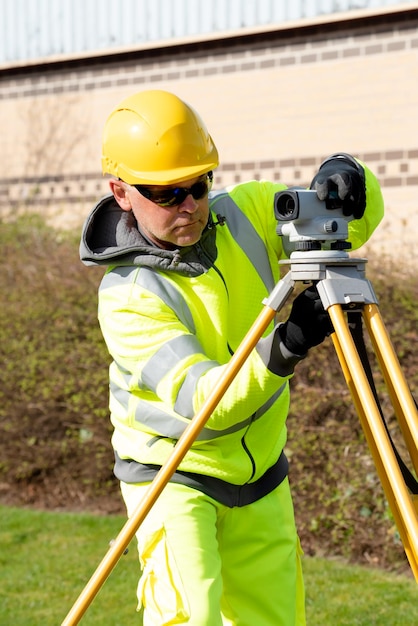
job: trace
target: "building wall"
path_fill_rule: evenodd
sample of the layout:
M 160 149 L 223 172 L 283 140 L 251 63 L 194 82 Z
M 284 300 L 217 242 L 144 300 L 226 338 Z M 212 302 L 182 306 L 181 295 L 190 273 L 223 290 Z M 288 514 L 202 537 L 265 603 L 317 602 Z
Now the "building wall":
M 291 184 L 308 185 L 322 159 L 336 150 L 350 152 L 366 162 L 380 179 L 386 205 L 386 218 L 365 249 L 417 259 L 418 205 L 418 8 L 392 8 L 387 10 L 355 12 L 266 29 L 209 38 L 203 37 L 116 52 L 74 57 L 36 64 L 5 67 L 0 71 L 0 125 L 2 140 L 0 191 L 0 216 L 6 217 L 25 210 L 40 211 L 59 227 L 79 227 L 94 202 L 107 190 L 107 181 L 100 174 L 101 134 L 107 115 L 120 100 L 138 90 L 153 88 L 169 89 L 187 101 L 201 113 L 219 149 L 221 161 L 215 180 L 217 188 L 250 178 L 267 178 Z
M 403 4 L 414 4 L 414 0 L 160 0 L 0 0 L 0 63 L 67 55 L 85 51 L 95 52 L 109 48 L 116 49 L 152 41 L 157 42 L 192 35 L 222 33 L 260 26 L 268 27 L 272 24 L 312 18 L 321 15 Z

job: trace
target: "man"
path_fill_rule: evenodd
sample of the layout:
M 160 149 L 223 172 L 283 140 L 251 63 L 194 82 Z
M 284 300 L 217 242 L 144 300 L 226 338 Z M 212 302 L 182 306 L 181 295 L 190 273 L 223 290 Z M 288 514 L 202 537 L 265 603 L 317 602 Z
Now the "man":
M 110 194 L 99 202 L 86 221 L 81 242 L 81 258 L 85 263 L 108 266 L 99 290 L 99 322 L 113 362 L 110 367 L 110 401 L 115 467 L 129 516 L 143 498 L 148 485 L 171 452 L 182 432 L 202 405 L 260 311 L 264 300 L 279 279 L 279 260 L 286 257 L 282 238 L 277 235 L 273 196 L 286 185 L 251 181 L 217 193 L 210 192 L 219 157 L 214 143 L 197 111 L 171 93 L 154 90 L 134 94 L 116 107 L 106 122 L 103 139 L 103 172 L 111 174 Z M 288 321 L 271 327 L 247 359 L 137 533 L 142 574 L 137 591 L 144 625 L 187 624 L 194 626 L 291 626 L 305 624 L 301 556 L 287 474 L 288 466 L 284 451 L 289 400 L 289 381 L 298 362 L 333 330 L 314 286 L 296 296 Z M 357 218 L 348 224 L 354 248 L 364 243 L 382 218 L 383 204 L 379 186 L 371 171 L 351 157 L 342 153 L 325 161 L 311 184 L 325 203 L 337 194 L 346 214 Z

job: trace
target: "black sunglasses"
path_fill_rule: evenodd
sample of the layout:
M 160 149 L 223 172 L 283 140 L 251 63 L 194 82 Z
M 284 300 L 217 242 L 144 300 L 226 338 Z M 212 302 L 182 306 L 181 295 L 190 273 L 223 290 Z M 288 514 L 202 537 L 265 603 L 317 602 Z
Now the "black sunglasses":
M 211 171 L 205 174 L 205 178 L 195 183 L 190 187 L 161 187 L 157 189 L 149 189 L 148 187 L 140 185 L 131 185 L 139 191 L 139 193 L 149 200 L 162 207 L 171 207 L 178 206 L 191 194 L 195 200 L 201 199 L 208 194 L 212 186 L 213 178 L 213 172 Z

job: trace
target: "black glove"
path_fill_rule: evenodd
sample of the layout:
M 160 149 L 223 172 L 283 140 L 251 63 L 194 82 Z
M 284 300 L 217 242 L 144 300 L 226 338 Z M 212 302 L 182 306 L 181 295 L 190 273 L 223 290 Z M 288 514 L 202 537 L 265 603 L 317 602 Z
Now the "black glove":
M 362 167 L 352 156 L 345 154 L 338 154 L 333 155 L 323 162 L 311 183 L 310 188 L 316 190 L 318 197 L 321 201 L 325 201 L 327 209 L 333 209 L 342 207 L 343 215 L 348 216 L 352 216 L 356 219 L 360 219 L 364 214 L 366 203 L 365 175 Z
M 321 343 L 327 336 L 333 332 L 333 327 L 328 312 L 324 309 L 319 295 L 315 286 L 310 286 L 298 295 L 294 300 L 288 320 L 280 326 L 278 330 L 281 340 L 286 348 L 292 353 L 296 355 L 305 355 L 311 347 L 315 346 Z

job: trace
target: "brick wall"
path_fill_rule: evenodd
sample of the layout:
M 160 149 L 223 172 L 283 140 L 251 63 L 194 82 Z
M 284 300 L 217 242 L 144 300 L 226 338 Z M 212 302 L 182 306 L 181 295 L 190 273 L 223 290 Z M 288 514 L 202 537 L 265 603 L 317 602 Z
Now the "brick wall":
M 215 180 L 217 188 L 249 178 L 265 178 L 307 186 L 322 159 L 334 151 L 347 151 L 366 161 L 380 179 L 386 204 L 386 218 L 364 250 L 417 259 L 418 205 L 418 7 L 394 11 L 333 18 L 232 35 L 221 38 L 188 40 L 157 47 L 142 47 L 122 52 L 56 60 L 39 65 L 0 67 L 0 124 L 2 140 L 0 191 L 0 217 L 29 209 L 42 212 L 59 227 L 79 227 L 94 202 L 107 190 L 107 181 L 100 174 L 101 132 L 107 115 L 121 99 L 140 89 L 167 88 L 185 99 L 202 114 L 220 151 L 221 161 Z

